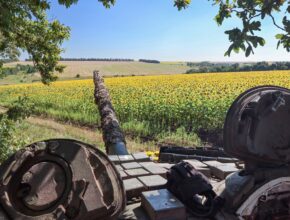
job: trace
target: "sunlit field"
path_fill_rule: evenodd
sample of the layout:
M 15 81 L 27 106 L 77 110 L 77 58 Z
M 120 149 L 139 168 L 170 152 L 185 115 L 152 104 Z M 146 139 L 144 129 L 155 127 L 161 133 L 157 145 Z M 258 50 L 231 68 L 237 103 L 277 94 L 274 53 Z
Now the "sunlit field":
M 181 128 L 188 132 L 195 132 L 200 129 L 209 130 L 213 130 L 222 128 L 224 120 L 227 110 L 235 98 L 242 92 L 254 86 L 261 85 L 275 85 L 290 88 L 290 71 L 269 71 L 269 72 L 225 73 L 193 74 L 153 76 L 118 77 L 105 79 L 105 83 L 109 89 L 114 106 L 121 123 L 125 130 L 141 135 L 156 135 L 162 132 L 175 131 L 179 128 Z M 100 121 L 98 111 L 93 98 L 93 84 L 92 80 L 76 80 L 72 81 L 61 81 L 53 83 L 49 86 L 45 86 L 39 83 L 19 85 L 0 86 L 0 99 L 1 105 L 7 106 L 14 101 L 20 96 L 27 95 L 36 105 L 35 114 L 39 114 L 55 118 L 64 121 L 83 125 L 98 126 Z
M 97 61 L 60 61 L 59 64 L 66 66 L 63 73 L 59 74 L 58 75 L 60 79 L 65 79 L 74 78 L 78 75 L 83 78 L 92 78 L 92 72 L 95 70 L 99 70 L 103 76 L 113 76 L 146 75 L 150 75 L 173 74 L 184 73 L 191 68 L 185 65 L 187 64 L 180 62 L 181 63 L 175 62 L 161 62 L 160 64 L 137 62 L 138 61 L 132 62 L 119 62 L 111 61 L 113 62 Z M 25 65 L 29 64 L 30 66 L 34 64 L 31 62 L 16 62 L 5 64 L 6 67 L 12 67 L 18 64 Z

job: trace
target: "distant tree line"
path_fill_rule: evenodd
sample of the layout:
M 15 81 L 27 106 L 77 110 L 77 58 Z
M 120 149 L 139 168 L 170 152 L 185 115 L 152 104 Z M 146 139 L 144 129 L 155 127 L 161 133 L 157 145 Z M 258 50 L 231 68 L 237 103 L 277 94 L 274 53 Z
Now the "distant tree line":
M 186 64 L 191 67 L 193 68 L 185 72 L 188 74 L 193 73 L 198 73 L 219 72 L 232 72 L 253 71 L 259 71 L 278 70 L 290 70 L 290 62 L 267 62 L 247 63 L 233 63 L 235 64 L 229 63 L 212 63 L 208 62 L 194 63 L 190 63 L 190 62 Z
M 17 59 L 0 59 L 0 63 L 8 63 L 20 61 Z
M 16 66 L 12 67 L 4 67 L 0 69 L 0 78 L 2 78 L 9 75 L 15 75 L 19 73 L 20 72 L 27 74 L 31 74 L 37 72 L 37 70 L 34 66 L 30 65 L 26 65 L 18 64 Z
M 133 62 L 134 60 L 135 59 L 131 59 L 123 58 L 124 59 L 118 58 L 60 58 L 60 61 L 98 61 L 115 62 Z M 31 59 L 26 59 L 26 61 L 31 61 Z
M 134 59 L 120 58 L 60 58 L 60 61 L 97 61 L 114 62 L 132 62 L 136 61 Z M 161 62 L 157 60 L 143 59 L 139 59 L 139 62 L 151 63 L 155 63 L 159 64 Z M 25 61 L 32 61 L 32 59 L 28 58 L 30 59 L 25 59 Z
M 160 64 L 159 63 L 161 62 L 157 60 L 140 59 L 139 58 L 139 62 L 152 63 Z

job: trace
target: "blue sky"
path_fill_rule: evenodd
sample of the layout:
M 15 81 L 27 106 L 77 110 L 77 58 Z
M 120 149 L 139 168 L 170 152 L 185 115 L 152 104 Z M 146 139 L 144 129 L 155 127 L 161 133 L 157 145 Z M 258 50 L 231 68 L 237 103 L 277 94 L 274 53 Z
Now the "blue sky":
M 229 43 L 224 31 L 240 25 L 239 21 L 235 19 L 228 20 L 222 27 L 217 26 L 213 19 L 218 10 L 217 7 L 212 7 L 210 2 L 206 0 L 193 0 L 191 6 L 187 9 L 179 12 L 173 5 L 173 0 L 118 0 L 115 6 L 110 9 L 106 9 L 96 0 L 80 0 L 78 4 L 68 9 L 57 4 L 56 0 L 52 0 L 52 7 L 48 14 L 50 20 L 57 19 L 71 28 L 71 38 L 63 44 L 65 51 L 61 56 L 65 57 L 130 58 L 137 59 L 141 58 L 174 61 L 250 61 L 273 60 L 283 60 L 290 61 L 290 54 L 282 49 L 276 50 L 276 40 L 274 36 L 279 32 L 271 23 L 269 19 L 263 22 L 264 29 L 261 34 L 266 40 L 266 46 L 256 50 L 255 54 L 249 58 L 245 58 L 243 54 L 233 54 L 230 58 L 224 57 L 224 53 L 228 47 Z M 276 15 L 277 19 L 283 15 Z

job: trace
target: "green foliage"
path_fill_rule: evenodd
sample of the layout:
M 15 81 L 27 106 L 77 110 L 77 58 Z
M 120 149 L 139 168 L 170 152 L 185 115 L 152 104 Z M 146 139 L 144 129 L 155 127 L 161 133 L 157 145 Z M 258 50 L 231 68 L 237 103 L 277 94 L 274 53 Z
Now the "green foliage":
M 212 63 L 208 62 L 194 63 L 190 63 L 190 62 L 186 65 L 191 67 L 193 68 L 186 71 L 187 74 L 194 73 L 205 73 L 226 72 L 237 72 L 258 71 L 263 71 L 284 70 L 290 70 L 290 62 L 274 62 L 270 63 L 266 62 L 259 62 L 251 64 L 247 63 L 240 63 L 242 64 L 236 63 L 233 64 L 229 63 Z
M 174 0 L 174 6 L 178 8 L 178 10 L 181 10 L 187 8 L 188 6 L 191 2 L 191 0 Z
M 15 75 L 19 73 L 30 74 L 37 72 L 37 70 L 34 66 L 28 65 L 24 65 L 18 64 L 14 67 L 4 67 L 0 69 L 0 74 L 1 72 L 2 77 L 10 75 Z
M 288 34 L 278 34 L 276 35 L 276 39 L 278 39 L 277 49 L 280 45 L 280 44 L 288 51 L 286 52 L 290 52 L 290 21 L 289 19 L 288 21 L 286 16 L 284 16 L 283 21 L 284 31 L 285 29 Z M 290 13 L 290 6 L 288 6 L 288 13 Z M 290 1 L 289 2 L 290 4 Z
M 1 25 L 0 28 L 0 68 L 2 67 L 3 63 L 5 63 L 6 60 L 16 60 L 19 55 L 20 55 L 19 51 L 16 46 L 15 43 L 11 42 L 12 41 L 7 40 L 1 32 Z M 1 9 L 0 8 L 0 12 L 1 14 Z M 1 20 L 0 21 L 0 26 L 1 24 Z M 1 15 L 0 16 L 1 19 Z
M 75 4 L 79 1 L 77 0 L 58 0 L 59 4 L 65 5 L 67 8 L 71 6 L 73 4 Z M 109 8 L 115 4 L 115 0 L 97 0 L 102 3 L 104 7 Z
M 280 12 L 281 8 L 286 4 L 289 4 L 286 10 L 286 14 L 289 14 L 290 8 L 290 1 L 282 0 L 269 0 L 265 1 L 257 0 L 249 0 L 245 1 L 239 0 L 229 0 L 225 1 L 221 0 L 213 0 L 214 4 L 219 5 L 219 11 L 215 18 L 216 22 L 220 25 L 222 25 L 225 19 L 235 16 L 241 20 L 242 24 L 242 28 L 237 27 L 232 29 L 225 32 L 228 36 L 229 40 L 231 44 L 225 54 L 225 56 L 229 56 L 233 50 L 237 53 L 242 49 L 247 57 L 251 54 L 254 54 L 254 48 L 257 48 L 259 46 L 264 46 L 266 42 L 261 36 L 257 36 L 256 32 L 261 31 L 261 21 L 267 17 L 272 19 L 273 25 L 279 29 L 284 32 L 275 36 L 278 40 L 277 46 L 282 45 L 289 53 L 290 49 L 290 21 L 286 15 L 283 19 L 281 25 L 278 25 L 273 15 L 276 12 Z
M 202 145 L 202 143 L 200 139 L 196 133 L 190 132 L 192 133 L 187 132 L 185 128 L 183 127 L 177 128 L 175 132 L 170 132 L 162 133 L 159 135 L 158 136 L 158 140 L 159 138 L 160 142 L 169 143 L 175 144 L 179 146 L 195 146 L 197 147 Z
M 105 6 L 103 7 L 109 8 L 113 5 L 115 4 L 115 0 L 97 0 L 100 2 Z
M 30 55 L 34 62 L 34 64 L 41 75 L 44 83 L 49 83 L 57 78 L 53 75 L 53 71 L 60 71 L 63 70 L 56 65 L 60 57 L 62 50 L 60 47 L 63 41 L 69 37 L 69 28 L 62 25 L 59 21 L 56 20 L 49 22 L 46 17 L 46 10 L 49 9 L 49 2 L 44 0 L 31 1 L 21 0 L 17 1 L 13 0 L 13 1 L 0 0 L 0 44 L 1 58 L 9 58 L 11 59 L 19 55 L 19 49 L 27 51 Z
M 122 124 L 122 129 L 125 133 L 130 135 L 133 136 L 146 137 L 150 136 L 154 136 L 154 133 L 151 128 L 150 130 L 150 126 L 148 123 L 144 122 L 140 122 L 136 120 L 133 120 L 126 122 Z
M 30 116 L 34 109 L 35 108 L 33 103 L 31 102 L 27 96 L 21 96 L 23 97 L 19 97 L 18 100 L 11 105 L 8 110 L 5 114 L 7 115 L 8 119 L 15 121 L 22 120 Z
M 25 140 L 26 139 L 18 135 L 15 135 L 16 130 L 20 122 L 24 119 L 28 117 L 31 113 L 33 109 L 33 104 L 29 102 L 28 98 L 26 96 L 22 97 L 19 97 L 17 101 L 13 103 L 6 113 L 1 114 L 0 117 L 0 163 L 7 159 L 7 157 L 13 153 L 13 152 L 21 147 L 26 144 Z
M 0 163 L 4 161 L 7 157 L 13 153 L 13 148 L 14 150 L 15 145 L 17 145 L 17 142 L 14 137 L 13 134 L 15 131 L 15 123 L 12 121 L 8 119 L 7 115 L 3 115 L 0 120 Z

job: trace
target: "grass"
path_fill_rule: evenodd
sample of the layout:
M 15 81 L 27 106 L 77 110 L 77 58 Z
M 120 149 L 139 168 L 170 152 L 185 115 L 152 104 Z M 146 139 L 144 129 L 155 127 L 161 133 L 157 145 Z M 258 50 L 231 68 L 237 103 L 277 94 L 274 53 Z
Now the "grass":
M 50 119 L 33 116 L 28 118 L 21 122 L 16 122 L 16 131 L 14 135 L 21 138 L 24 138 L 24 142 L 28 144 L 48 139 L 61 138 L 73 139 L 82 141 L 88 143 L 97 147 L 104 151 L 105 149 L 102 137 L 102 132 L 97 129 L 94 129 L 86 127 L 81 127 L 70 124 L 66 124 L 61 122 Z M 126 140 L 126 145 L 129 152 L 152 151 L 157 150 L 157 143 L 153 141 L 148 141 L 145 143 L 137 137 L 133 138 L 127 135 Z M 7 109 L 0 106 L 0 113 L 6 113 Z
M 163 143 L 171 145 L 184 146 L 191 146 L 200 147 L 202 144 L 202 142 L 198 136 L 194 133 L 188 133 L 185 129 L 184 127 L 180 127 L 174 132 L 168 132 L 162 133 L 158 135 L 158 139 L 160 143 Z
M 104 151 L 105 149 L 102 138 L 102 134 L 100 130 L 83 127 L 78 127 L 74 125 L 62 123 L 54 120 L 37 117 L 30 117 L 23 122 L 17 125 L 15 136 L 24 138 L 23 142 L 28 144 L 48 139 L 65 138 L 79 140 L 93 145 Z M 122 124 L 123 130 L 127 135 L 126 139 L 129 152 L 152 151 L 158 150 L 157 144 L 170 144 L 181 146 L 201 146 L 202 142 L 196 134 L 187 134 L 184 128 L 179 129 L 175 132 L 170 132 L 159 134 L 158 138 L 151 139 L 147 137 L 151 134 L 146 125 L 139 122 L 133 122 Z M 6 109 L 0 107 L 0 113 L 4 113 Z
M 30 142 L 33 142 L 46 139 L 55 138 L 64 138 L 75 139 L 80 140 L 89 144 L 98 145 L 99 148 L 104 149 L 104 147 L 101 134 L 99 132 L 91 130 L 85 128 L 81 128 L 70 125 L 63 124 L 52 120 L 46 119 L 37 118 L 33 117 L 34 118 L 30 118 L 23 123 L 23 130 L 27 136 L 31 139 Z
M 10 75 L 6 77 L 0 79 L 0 86 L 3 85 L 15 84 L 24 83 L 29 83 L 37 81 L 41 80 L 40 79 L 39 74 L 29 74 L 19 73 L 15 75 Z
M 72 125 L 60 123 L 56 121 L 49 119 L 44 119 L 36 117 L 31 117 L 18 125 L 15 135 L 19 137 L 24 138 L 26 143 L 31 143 L 43 140 L 55 138 L 63 138 L 74 139 L 82 141 L 93 145 L 104 151 L 104 146 L 101 132 L 97 130 L 90 129 L 83 127 L 77 127 Z M 156 145 L 152 142 L 143 143 L 137 138 L 134 139 L 127 137 L 127 147 L 130 152 L 135 152 L 147 150 L 156 150 Z

